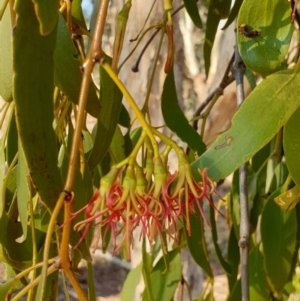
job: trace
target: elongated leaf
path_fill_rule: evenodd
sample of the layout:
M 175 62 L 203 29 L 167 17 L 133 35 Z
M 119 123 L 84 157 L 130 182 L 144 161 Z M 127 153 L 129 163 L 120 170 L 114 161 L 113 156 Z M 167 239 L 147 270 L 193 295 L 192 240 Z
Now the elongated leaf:
M 11 58 L 12 56 L 12 51 L 11 40 L 12 42 L 11 29 L 10 10 L 11 9 L 7 8 L 4 14 L 0 23 L 0 37 L 1 35 L 0 52 L 0 96 L 6 101 L 12 101 L 12 90 L 13 80 L 12 75 L 13 77 L 12 62 Z
M 18 134 L 16 122 L 15 114 L 13 114 L 9 123 L 8 133 L 7 137 L 6 154 L 7 157 L 6 158 L 8 166 L 10 166 L 18 151 Z
M 19 215 L 23 231 L 23 235 L 25 240 L 27 234 L 28 214 L 28 204 L 31 200 L 31 195 L 30 191 L 29 182 L 27 181 L 31 180 L 28 178 L 29 172 L 25 159 L 24 153 L 20 142 L 19 147 L 18 155 L 17 176 L 17 200 Z
M 279 295 L 281 295 L 290 271 L 292 258 L 294 252 L 296 240 L 297 223 L 295 210 L 284 213 L 274 201 L 274 198 L 282 193 L 286 190 L 285 185 L 274 192 L 269 198 L 262 212 L 261 223 L 261 235 L 263 247 L 264 260 L 264 264 L 269 284 L 274 292 Z
M 290 7 L 287 1 L 274 0 L 270 1 L 249 0 L 245 0 L 242 5 L 239 13 L 237 25 L 238 27 L 242 24 L 246 24 L 249 31 L 250 30 L 256 30 L 260 32 L 259 36 L 252 38 L 246 37 L 237 30 L 239 51 L 244 62 L 249 69 L 259 73 L 263 76 L 266 76 L 280 69 L 285 56 L 288 50 L 292 36 L 293 27 L 290 21 Z
M 266 79 L 250 94 L 233 118 L 231 128 L 218 137 L 211 147 L 198 159 L 192 164 L 194 173 L 197 174 L 198 168 L 203 169 L 208 167 L 208 174 L 211 179 L 218 180 L 224 178 L 230 174 L 242 164 L 249 160 L 254 154 L 271 140 L 278 131 L 289 119 L 294 112 L 300 105 L 300 100 L 298 96 L 300 93 L 300 86 L 297 84 L 300 79 L 298 63 L 295 69 L 277 72 Z
M 243 1 L 244 0 L 237 0 L 233 2 L 235 3 L 234 4 L 231 10 L 227 20 L 225 24 L 222 29 L 223 30 L 224 30 L 234 21 L 237 16 L 240 9 L 241 5 Z
M 36 15 L 39 22 L 40 33 L 45 36 L 50 34 L 54 29 L 57 23 L 58 15 L 59 4 L 59 0 L 32 0 L 34 4 Z
M 221 249 L 220 248 L 218 244 L 217 227 L 216 229 L 215 213 L 214 209 L 211 205 L 210 208 L 210 220 L 212 232 L 212 237 L 215 250 L 217 256 L 220 263 L 226 274 L 230 275 L 232 274 L 232 270 L 230 264 L 223 258 Z
M 97 126 L 97 132 L 95 138 L 94 148 L 93 149 L 88 160 L 88 162 L 91 172 L 99 164 L 104 157 L 109 147 L 113 137 L 118 122 L 121 109 L 123 95 L 116 85 L 110 77 L 102 67 L 100 67 L 100 96 L 102 107 L 100 115 L 98 119 Z M 110 62 L 111 60 L 108 56 L 106 61 Z
M 179 282 L 181 278 L 181 260 L 179 251 L 176 249 L 166 255 L 168 262 L 168 268 L 166 271 L 165 261 L 163 257 L 159 260 L 153 269 L 150 275 L 150 280 L 152 284 L 151 288 L 152 292 L 153 300 L 149 299 L 148 294 L 144 293 L 143 297 L 143 301 L 166 300 L 164 301 L 171 300 L 177 288 Z
M 229 0 L 211 0 L 209 3 L 207 19 L 206 26 L 205 38 L 203 52 L 204 52 L 205 70 L 206 76 L 208 76 L 208 74 L 210 66 L 211 57 L 211 53 L 215 38 L 218 26 L 221 19 L 227 17 L 230 9 L 230 5 L 231 1 Z
M 4 142 L 4 140 L 3 136 L 0 140 L 0 178 L 3 179 L 6 173 L 5 162 Z M 0 203 L 0 218 L 3 213 L 4 213 L 5 209 L 5 201 L 2 196 L 3 194 L 3 189 L 5 189 L 4 184 L 3 186 L 3 181 L 4 180 L 0 181 L 0 194 L 1 198 Z
M 239 263 L 240 261 L 240 254 L 237 237 L 236 238 L 235 232 L 233 227 L 231 227 L 231 228 L 228 241 L 227 252 L 227 261 L 230 265 L 231 269 L 231 274 L 229 275 L 227 274 L 228 283 L 229 287 L 229 291 L 232 291 L 233 287 L 235 284 L 237 280 Z
M 186 9 L 189 15 L 195 26 L 201 29 L 203 28 L 203 26 L 200 15 L 199 16 L 199 11 L 195 0 L 185 0 L 183 1 Z
M 190 215 L 191 236 L 189 236 L 186 230 L 186 227 L 184 227 L 185 234 L 189 250 L 192 256 L 195 261 L 204 271 L 208 277 L 213 278 L 213 274 L 211 269 L 207 251 L 204 233 L 203 219 L 199 216 L 201 216 L 201 214 L 196 206 L 197 216 L 193 214 Z
M 135 267 L 135 268 L 131 270 L 126 279 L 123 286 L 121 294 L 121 301 L 123 301 L 134 300 L 135 294 L 135 289 L 140 281 L 142 273 L 142 263 L 141 263 Z
M 74 19 L 75 23 L 76 23 L 80 26 L 85 29 L 87 29 L 84 17 L 82 10 L 82 5 L 81 7 L 82 0 L 73 0 L 72 3 L 72 16 Z
M 294 181 L 300 189 L 300 162 L 299 158 L 300 150 L 300 136 L 298 132 L 300 125 L 300 108 L 298 108 L 288 121 L 284 128 L 283 144 L 286 162 L 289 171 Z
M 164 84 L 162 95 L 161 104 L 162 112 L 165 122 L 170 129 L 177 134 L 180 139 L 188 144 L 190 148 L 197 152 L 199 156 L 205 151 L 206 147 L 198 133 L 193 128 L 188 122 L 178 104 L 178 99 L 177 97 L 173 69 L 166 77 Z
M 20 223 L 8 217 L 6 213 L 3 213 L 0 219 L 0 228 L 6 231 L 0 231 L 0 246 L 2 255 L 7 263 L 18 270 L 24 269 L 28 263 L 32 262 L 32 237 L 30 229 L 27 232 L 27 236 L 26 240 L 21 243 L 16 242 L 17 238 L 21 237 L 23 231 Z M 36 230 L 36 244 L 37 250 L 40 250 L 44 242 L 45 234 L 38 230 Z M 9 233 L 9 235 L 6 234 Z
M 126 158 L 125 153 L 125 143 L 123 135 L 121 129 L 117 126 L 112 140 L 109 148 L 110 150 L 110 154 L 113 160 L 113 162 L 118 163 L 124 159 Z
M 55 84 L 67 97 L 70 101 L 76 104 L 78 103 L 79 95 L 81 84 L 82 75 L 80 71 L 80 61 L 78 52 L 75 47 L 72 41 L 64 20 L 60 14 L 59 16 L 57 37 L 56 46 L 54 54 L 54 80 Z M 91 83 L 89 89 L 88 98 L 86 107 L 86 111 L 94 117 L 98 118 L 100 111 L 100 102 L 96 94 L 95 87 L 93 83 Z
M 260 245 L 256 245 L 251 251 L 249 255 L 249 293 L 250 297 L 249 300 L 262 301 L 270 301 L 270 292 L 268 288 L 268 283 L 267 281 L 263 263 L 263 257 L 259 250 Z M 236 283 L 227 300 L 228 301 L 233 301 L 242 300 L 241 291 L 241 280 L 239 279 Z
M 14 84 L 14 95 L 16 107 L 16 116 L 19 133 L 32 180 L 44 204 L 52 211 L 63 187 L 62 179 L 57 164 L 57 151 L 55 134 L 52 126 L 53 116 L 53 94 L 54 88 L 53 73 L 53 53 L 55 48 L 56 34 L 56 30 L 53 30 L 49 36 L 42 36 L 39 31 L 39 24 L 35 15 L 33 4 L 30 0 L 18 0 L 15 4 L 15 8 L 17 15 L 17 22 L 14 33 L 13 38 Z

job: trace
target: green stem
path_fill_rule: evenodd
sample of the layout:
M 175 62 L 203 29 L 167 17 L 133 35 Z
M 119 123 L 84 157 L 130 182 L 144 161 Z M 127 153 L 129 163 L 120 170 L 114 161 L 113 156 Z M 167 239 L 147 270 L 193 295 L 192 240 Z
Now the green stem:
M 134 111 L 138 119 L 141 124 L 143 129 L 146 133 L 150 139 L 154 149 L 154 156 L 156 159 L 159 155 L 159 151 L 157 142 L 152 132 L 152 128 L 151 127 L 147 122 L 143 114 L 139 108 L 138 107 L 135 101 L 127 89 L 111 67 L 105 60 L 100 61 L 101 65 L 116 84 L 127 100 L 129 104 Z

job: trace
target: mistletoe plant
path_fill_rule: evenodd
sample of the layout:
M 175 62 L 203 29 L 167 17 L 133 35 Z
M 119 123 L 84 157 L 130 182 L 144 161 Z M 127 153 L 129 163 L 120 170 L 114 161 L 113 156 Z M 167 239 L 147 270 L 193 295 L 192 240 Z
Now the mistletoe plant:
M 0 93 L 5 102 L 2 109 L 0 149 L 0 173 L 3 179 L 0 188 L 0 260 L 6 264 L 6 282 L 0 284 L 0 300 L 18 300 L 26 295 L 28 300 L 56 300 L 60 270 L 63 280 L 66 276 L 80 300 L 96 300 L 90 245 L 94 251 L 100 245 L 104 253 L 111 243 L 114 251 L 130 262 L 132 250 L 135 246 L 134 231 L 142 243 L 142 263 L 130 272 L 123 289 L 122 300 L 133 300 L 136 278 L 143 278 L 146 287 L 141 300 L 174 300 L 178 288 L 178 300 L 183 300 L 183 288 L 189 285 L 184 279 L 179 252 L 186 246 L 196 262 L 207 275 L 207 285 L 200 296 L 190 296 L 190 300 L 213 300 L 214 277 L 205 239 L 204 222 L 211 228 L 213 243 L 218 259 L 228 278 L 229 300 L 286 300 L 292 294 L 299 294 L 296 270 L 298 264 L 300 212 L 297 202 L 300 188 L 299 138 L 300 104 L 300 65 L 298 55 L 289 50 L 294 26 L 299 27 L 300 20 L 295 1 L 272 0 L 267 2 L 255 0 L 235 1 L 231 9 L 231 0 L 208 2 L 203 51 L 206 76 L 210 67 L 212 48 L 220 19 L 227 19 L 224 30 L 236 19 L 237 45 L 219 86 L 196 111 L 192 120 L 187 119 L 179 106 L 174 76 L 175 16 L 186 10 L 194 25 L 203 31 L 203 23 L 198 10 L 205 7 L 196 1 L 184 0 L 183 5 L 173 8 L 172 0 L 154 1 L 149 16 L 155 6 L 162 6 L 164 11 L 159 22 L 141 30 L 135 45 L 144 41 L 147 32 L 155 30 L 147 45 L 153 42 L 154 35 L 160 35 L 144 103 L 141 110 L 118 74 L 137 47 L 120 63 L 131 8 L 137 1 L 127 0 L 117 17 L 112 59 L 102 49 L 110 0 L 102 0 L 95 11 L 97 18 L 91 22 L 92 35 L 85 24 L 80 0 L 66 1 L 4 0 L 0 12 L 0 33 L 2 41 L 0 47 Z M 208 148 L 202 141 L 208 116 L 227 86 L 235 80 L 239 109 L 233 118 L 231 128 L 220 135 Z M 168 41 L 164 69 L 166 74 L 161 99 L 161 108 L 166 127 L 188 145 L 186 149 L 171 136 L 152 125 L 148 102 L 164 40 Z M 227 254 L 224 258 L 218 243 L 216 217 L 223 206 L 230 231 Z M 81 259 L 87 260 L 89 294 L 82 289 L 75 273 Z M 229 194 L 216 206 L 212 196 L 219 197 L 216 188 L 231 173 L 233 178 Z M 253 90 L 244 102 L 243 76 L 244 72 Z M 175 152 L 178 162 L 177 172 L 169 171 L 170 151 Z M 95 66 L 99 67 L 100 90 L 91 78 Z M 97 119 L 94 129 L 90 132 L 86 126 L 88 115 Z M 133 112 L 131 117 L 122 102 L 126 102 Z M 209 209 L 209 217 L 204 213 L 206 204 Z M 128 129 L 124 135 L 120 125 Z M 203 122 L 198 132 L 199 118 Z M 256 87 L 256 78 L 262 79 Z

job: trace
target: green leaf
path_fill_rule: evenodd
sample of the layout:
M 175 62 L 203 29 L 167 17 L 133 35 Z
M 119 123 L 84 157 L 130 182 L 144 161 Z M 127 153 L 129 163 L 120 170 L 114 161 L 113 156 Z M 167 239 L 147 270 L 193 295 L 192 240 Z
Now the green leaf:
M 233 118 L 231 128 L 218 137 L 211 147 L 199 158 L 192 165 L 193 171 L 196 175 L 199 167 L 202 170 L 208 167 L 208 176 L 215 181 L 224 178 L 230 174 L 241 165 L 249 160 L 254 154 L 271 140 L 278 131 L 289 119 L 294 112 L 300 105 L 300 100 L 298 96 L 300 93 L 300 85 L 296 84 L 300 81 L 300 76 L 297 65 L 293 70 L 280 71 L 270 76 L 259 85 L 247 98 Z
M 290 189 L 277 197 L 274 200 L 277 204 L 278 205 L 286 212 L 291 210 L 297 205 L 300 194 L 300 191 L 298 187 L 299 186 L 295 186 L 291 189 Z
M 128 128 L 130 127 L 130 123 L 131 121 L 129 113 L 124 105 L 122 104 L 119 118 L 118 123 L 120 125 L 124 127 Z
M 281 66 L 290 45 L 291 37 L 292 39 L 293 26 L 290 20 L 290 15 L 291 11 L 289 3 L 287 1 L 275 0 L 270 1 L 248 0 L 244 0 L 238 16 L 237 27 L 238 27 L 242 24 L 246 24 L 249 30 L 256 30 L 260 32 L 259 36 L 252 38 L 246 37 L 237 30 L 238 43 L 239 51 L 244 62 L 248 68 L 260 74 L 264 77 L 281 69 Z
M 81 7 L 82 0 L 73 0 L 72 3 L 72 16 L 74 19 L 75 23 L 76 23 L 84 29 L 87 29 L 86 24 L 82 10 L 82 5 Z
M 125 143 L 123 135 L 121 129 L 117 126 L 112 140 L 109 148 L 110 150 L 110 154 L 113 160 L 113 162 L 118 163 L 122 161 L 122 160 L 126 158 L 125 153 Z
M 22 227 L 20 223 L 8 217 L 6 213 L 3 213 L 0 219 L 0 229 L 6 229 L 6 231 L 0 231 L 0 246 L 2 255 L 7 263 L 18 270 L 24 269 L 28 263 L 32 262 L 32 237 L 30 229 L 27 230 L 27 238 L 21 243 L 19 243 L 15 240 L 21 237 L 23 232 Z M 36 244 L 37 250 L 40 250 L 44 242 L 45 234 L 40 231 L 36 229 L 35 231 L 36 237 Z M 6 234 L 9 233 L 9 235 Z
M 19 133 L 28 166 L 32 180 L 44 204 L 52 211 L 63 188 L 63 182 L 57 164 L 57 150 L 55 133 L 52 126 L 53 118 L 53 101 L 54 83 L 53 78 L 54 72 L 53 55 L 55 47 L 56 37 L 56 30 L 52 30 L 51 34 L 46 36 L 42 36 L 39 31 L 39 24 L 35 14 L 33 4 L 31 0 L 18 0 L 15 4 L 15 10 L 17 15 L 13 38 L 14 86 L 14 94 L 16 109 L 16 116 Z
M 261 237 L 263 246 L 264 264 L 269 284 L 274 292 L 278 295 L 281 295 L 290 271 L 292 258 L 294 252 L 296 240 L 297 223 L 295 210 L 284 213 L 274 201 L 274 198 L 283 193 L 286 189 L 285 185 L 273 192 L 270 196 L 262 212 L 261 221 Z
M 18 151 L 18 134 L 16 120 L 15 114 L 12 114 L 9 124 L 8 129 L 7 139 L 6 146 L 6 156 L 8 166 L 10 166 Z
M 91 172 L 99 164 L 104 157 L 109 147 L 116 129 L 121 109 L 123 95 L 117 86 L 103 68 L 100 65 L 100 96 L 102 107 L 97 123 L 97 131 L 96 133 L 94 147 L 89 157 L 88 162 Z M 110 64 L 111 60 L 107 55 L 106 59 Z
M 67 97 L 72 103 L 78 104 L 78 102 L 81 84 L 82 74 L 80 71 L 80 66 L 81 62 L 78 58 L 79 55 L 70 36 L 63 17 L 59 14 L 57 37 L 56 46 L 54 54 L 54 80 L 55 84 Z M 101 107 L 100 102 L 97 96 L 94 84 L 91 82 L 89 89 L 88 98 L 86 107 L 86 111 L 95 118 L 99 117 Z
M 7 174 L 5 163 L 4 143 L 4 138 L 2 137 L 0 140 L 0 178 L 3 179 L 4 179 L 6 172 Z M 4 213 L 6 204 L 5 205 L 5 201 L 2 196 L 3 196 L 3 189 L 6 189 L 6 186 L 5 188 L 2 182 L 0 185 L 0 197 L 1 195 L 0 204 L 0 218 L 3 213 Z
M 237 0 L 233 2 L 235 3 L 234 4 L 231 10 L 227 20 L 225 24 L 222 29 L 223 30 L 224 30 L 234 21 L 237 16 L 243 1 L 244 0 Z
M 300 162 L 299 158 L 300 150 L 300 137 L 299 133 L 300 123 L 300 106 L 294 113 L 291 117 L 286 124 L 284 128 L 283 139 L 283 144 L 286 162 L 289 171 L 294 181 L 300 189 Z
M 26 164 L 24 153 L 20 142 L 19 147 L 18 155 L 17 176 L 17 200 L 19 215 L 23 231 L 24 240 L 25 239 L 27 235 L 28 213 L 28 203 L 31 202 L 31 196 L 29 184 L 30 184 L 30 180 L 28 177 L 29 172 L 28 168 Z
M 200 18 L 198 7 L 195 0 L 183 0 L 186 10 L 189 15 L 195 26 L 201 29 L 203 28 L 203 23 L 202 25 L 201 16 Z
M 152 270 L 150 275 L 151 287 L 153 299 L 150 299 L 148 295 L 145 290 L 143 297 L 143 301 L 151 301 L 162 300 L 167 301 L 171 300 L 174 295 L 181 277 L 181 263 L 180 252 L 176 249 L 170 252 L 166 255 L 168 262 L 168 268 L 166 271 L 165 260 L 162 256 L 160 259 Z
M 5 12 L 0 23 L 0 34 L 1 38 L 0 49 L 0 94 L 3 99 L 8 102 L 12 100 L 12 93 L 13 77 L 12 58 L 11 60 L 12 54 L 12 47 L 11 43 L 12 41 L 12 37 L 11 32 L 12 32 L 10 15 L 10 11 L 9 6 L 5 11 Z
M 208 75 L 209 70 L 210 66 L 211 58 L 211 53 L 215 38 L 219 23 L 222 18 L 226 18 L 228 15 L 230 9 L 230 5 L 231 1 L 227 0 L 210 0 L 209 3 L 207 18 L 206 27 L 205 38 L 203 52 L 205 64 L 205 68 L 206 78 Z
M 134 300 L 135 294 L 135 289 L 133 288 L 136 288 L 140 281 L 142 273 L 142 263 L 141 263 L 135 267 L 135 268 L 131 270 L 129 274 L 128 274 L 123 286 L 121 294 L 121 301 L 123 301 Z
M 268 288 L 268 283 L 266 277 L 265 270 L 264 272 L 263 256 L 259 250 L 260 246 L 256 245 L 251 251 L 249 255 L 249 293 L 250 297 L 249 300 L 262 301 L 270 301 L 270 292 Z M 241 291 L 241 280 L 239 279 L 235 284 L 233 289 L 232 289 L 227 301 L 231 301 L 242 300 Z
M 229 264 L 231 268 L 231 275 L 227 274 L 228 283 L 229 287 L 229 291 L 233 291 L 232 290 L 237 280 L 239 263 L 240 263 L 240 252 L 238 244 L 238 241 L 233 227 L 231 227 L 231 228 L 228 240 L 227 253 L 227 261 Z
M 232 273 L 231 267 L 229 263 L 223 258 L 221 249 L 220 248 L 218 244 L 218 239 L 216 223 L 215 218 L 215 212 L 213 207 L 211 205 L 209 209 L 210 211 L 210 219 L 212 235 L 213 243 L 215 250 L 217 256 L 220 263 L 222 267 L 226 273 L 227 274 L 231 275 Z
M 170 129 L 172 131 L 176 133 L 180 139 L 188 144 L 190 148 L 197 152 L 199 156 L 204 152 L 206 148 L 200 136 L 190 124 L 184 115 L 178 104 L 178 100 L 176 90 L 173 69 L 166 77 L 163 88 L 161 103 L 162 112 L 165 122 Z
M 40 34 L 44 36 L 49 35 L 53 31 L 56 26 L 58 17 L 59 4 L 59 0 L 31 0 L 34 4 L 35 11 L 37 18 L 39 22 Z
M 184 225 L 185 234 L 189 250 L 192 256 L 195 261 L 204 271 L 208 277 L 213 278 L 213 274 L 210 266 L 210 262 L 208 257 L 205 239 L 204 233 L 204 229 L 203 220 L 199 211 L 198 207 L 196 207 L 196 215 L 191 213 L 189 217 L 190 221 L 191 231 L 191 236 L 189 236 Z

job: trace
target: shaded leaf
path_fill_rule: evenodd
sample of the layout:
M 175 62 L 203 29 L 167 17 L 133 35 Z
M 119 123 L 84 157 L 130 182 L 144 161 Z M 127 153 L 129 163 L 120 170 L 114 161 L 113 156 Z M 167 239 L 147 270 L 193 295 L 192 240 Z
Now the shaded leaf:
M 292 70 L 287 70 L 278 72 L 270 76 L 259 85 L 247 98 L 233 118 L 231 128 L 218 137 L 211 147 L 198 159 L 192 165 L 194 173 L 197 174 L 197 170 L 207 168 L 209 177 L 216 181 L 229 175 L 241 165 L 249 160 L 254 154 L 271 140 L 278 131 L 288 120 L 300 104 L 300 99 L 297 97 L 300 93 L 300 86 L 296 84 L 300 79 L 300 76 L 298 72 L 299 64 Z
M 294 252 L 296 240 L 297 223 L 295 210 L 284 213 L 274 201 L 274 198 L 283 193 L 286 189 L 285 185 L 271 194 L 262 212 L 261 223 L 261 237 L 263 246 L 264 264 L 269 284 L 274 292 L 279 295 L 281 295 L 290 271 L 292 258 Z
M 201 29 L 203 28 L 203 26 L 200 15 L 199 14 L 198 7 L 195 0 L 183 0 L 186 10 L 189 15 L 195 26 Z
M 54 84 L 53 55 L 55 47 L 56 37 L 56 30 L 52 30 L 51 34 L 46 36 L 42 36 L 39 31 L 39 24 L 35 14 L 32 1 L 28 0 L 18 0 L 15 4 L 15 8 L 17 15 L 13 39 L 14 85 L 14 94 L 16 109 L 16 116 L 19 133 L 27 163 L 31 174 L 32 180 L 44 204 L 52 211 L 63 187 L 62 179 L 57 164 L 57 151 L 55 134 L 52 126 L 53 116 L 53 100 Z
M 87 29 L 84 17 L 82 10 L 82 5 L 81 7 L 82 0 L 73 0 L 72 3 L 72 16 L 75 22 L 76 23 L 84 29 L 88 30 Z
M 227 20 L 225 24 L 222 29 L 223 30 L 225 30 L 236 18 L 240 9 L 241 5 L 243 1 L 244 0 L 238 0 L 234 1 L 234 4 L 230 12 Z
M 227 274 L 228 283 L 229 287 L 229 291 L 233 291 L 232 290 L 237 280 L 239 263 L 240 263 L 240 252 L 238 244 L 238 241 L 233 227 L 231 227 L 231 228 L 228 241 L 227 252 L 227 261 L 230 265 L 231 269 L 231 274 Z
M 151 300 L 145 291 L 143 297 L 143 301 L 167 300 L 171 300 L 174 295 L 181 277 L 181 263 L 180 252 L 176 249 L 168 253 L 166 256 L 168 263 L 168 268 L 166 271 L 165 261 L 163 257 L 159 260 L 151 272 L 150 276 L 150 280 L 152 284 L 150 288 L 148 286 L 147 290 L 150 289 L 152 290 L 151 295 L 154 297 Z
M 136 288 L 140 281 L 142 273 L 142 263 L 141 263 L 135 267 L 135 268 L 131 270 L 127 276 L 122 289 L 121 296 L 121 301 L 123 301 L 134 300 L 135 294 L 135 289 L 133 288 Z
M 300 106 L 294 113 L 285 125 L 283 135 L 283 144 L 286 162 L 289 171 L 294 181 L 300 189 L 300 162 L 299 158 L 300 150 L 300 137 L 299 133 L 300 123 Z
M 209 3 L 207 18 L 206 25 L 205 39 L 203 48 L 203 52 L 205 64 L 205 68 L 206 78 L 208 75 L 209 70 L 210 66 L 211 58 L 211 53 L 215 38 L 219 23 L 222 18 L 226 18 L 228 14 L 230 9 L 230 5 L 231 1 L 227 0 L 210 0 Z
M 12 44 L 11 46 L 12 38 L 11 32 L 12 30 L 11 25 L 10 14 L 10 10 L 11 9 L 7 8 L 4 13 L 4 14 L 0 23 L 0 34 L 1 38 L 0 49 L 0 95 L 5 101 L 12 101 L 13 70 L 11 56 L 12 58 Z
M 100 65 L 100 96 L 102 107 L 97 123 L 97 131 L 96 133 L 94 147 L 89 157 L 88 162 L 91 172 L 99 164 L 104 157 L 109 147 L 116 129 L 121 109 L 123 95 L 117 86 L 103 68 Z M 107 55 L 106 59 L 110 64 L 111 60 Z
M 81 63 L 78 57 L 78 53 L 72 41 L 63 17 L 59 14 L 57 37 L 56 46 L 54 54 L 54 80 L 55 84 L 67 97 L 72 103 L 78 104 L 79 95 L 81 84 L 82 74 L 80 71 L 80 65 Z M 86 108 L 86 111 L 94 117 L 98 119 L 100 112 L 100 102 L 97 96 L 94 84 L 91 82 L 90 84 Z
M 260 1 L 244 0 L 240 10 L 237 23 L 237 28 L 243 23 L 247 25 L 249 30 L 256 30 L 260 32 L 259 36 L 252 38 L 246 37 L 237 31 L 238 43 L 239 51 L 244 62 L 248 68 L 260 74 L 264 77 L 281 69 L 281 65 L 288 50 L 292 36 L 293 27 L 290 20 L 290 7 L 287 1 L 274 0 L 270 1 Z
M 190 220 L 191 236 L 189 236 L 184 225 L 184 229 L 187 242 L 189 250 L 192 256 L 195 261 L 204 271 L 208 277 L 213 278 L 213 274 L 211 269 L 209 260 L 207 252 L 206 244 L 204 234 L 204 229 L 203 220 L 199 211 L 198 207 L 196 207 L 196 212 L 197 216 L 191 213 L 189 217 Z
M 126 158 L 125 153 L 125 143 L 123 135 L 121 129 L 117 126 L 112 140 L 109 148 L 110 150 L 110 154 L 112 158 L 114 163 L 118 163 L 122 161 L 122 160 Z
M 15 115 L 13 114 L 11 117 L 9 124 L 7 137 L 6 148 L 6 159 L 8 166 L 10 166 L 18 151 L 18 133 L 17 128 Z
M 226 273 L 227 274 L 231 275 L 232 273 L 231 267 L 229 263 L 223 258 L 221 249 L 220 248 L 218 244 L 218 239 L 216 223 L 215 218 L 215 212 L 213 207 L 211 206 L 209 207 L 210 213 L 210 219 L 212 235 L 213 243 L 215 250 L 217 256 L 220 263 L 222 267 Z
M 19 147 L 18 155 L 17 176 L 17 201 L 20 220 L 22 226 L 24 239 L 25 239 L 27 235 L 28 213 L 28 203 L 31 202 L 31 196 L 29 184 L 30 184 L 30 179 L 28 178 L 29 174 L 28 168 L 26 164 L 24 153 L 20 142 Z
M 189 123 L 183 113 L 178 104 L 178 100 L 176 90 L 173 69 L 166 77 L 164 84 L 161 101 L 161 105 L 163 117 L 166 123 L 170 130 L 176 133 L 180 139 L 188 144 L 190 148 L 197 152 L 199 156 L 204 152 L 206 148 L 200 136 L 196 131 Z
M 40 34 L 44 36 L 49 35 L 54 29 L 57 23 L 58 15 L 59 4 L 59 0 L 54 0 L 50 1 L 46 0 L 31 0 L 34 4 L 35 11 L 39 24 Z

